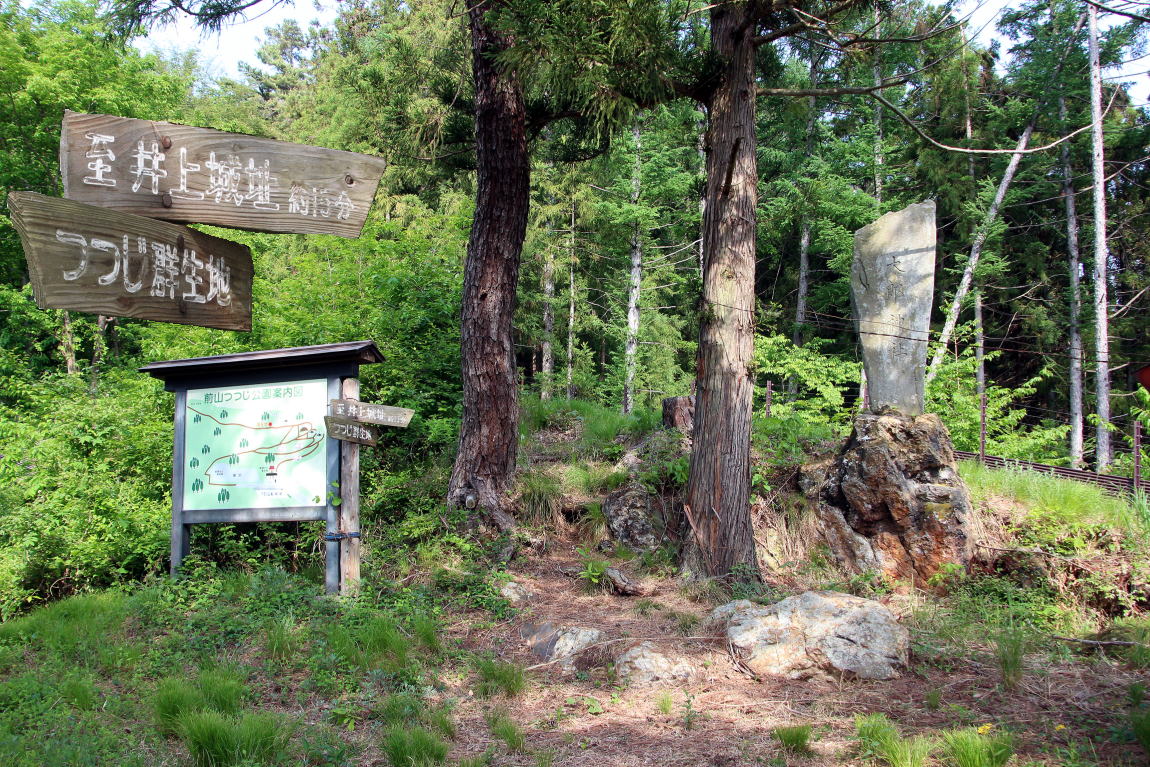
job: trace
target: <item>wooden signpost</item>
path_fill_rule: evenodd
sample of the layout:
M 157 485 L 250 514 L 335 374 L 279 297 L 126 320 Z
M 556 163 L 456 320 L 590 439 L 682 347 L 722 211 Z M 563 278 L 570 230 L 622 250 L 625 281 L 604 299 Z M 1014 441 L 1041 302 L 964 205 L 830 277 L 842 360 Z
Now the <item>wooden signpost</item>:
M 168 123 L 67 112 L 61 129 L 60 162 L 66 200 L 25 192 L 9 193 L 8 206 L 24 247 L 36 300 L 40 306 L 241 331 L 251 330 L 253 264 L 249 248 L 169 222 L 193 222 L 265 232 L 316 233 L 358 237 L 385 166 L 381 158 Z M 191 525 L 205 523 L 325 520 L 327 591 L 355 591 L 360 579 L 359 444 L 376 445 L 380 425 L 407 427 L 414 411 L 359 402 L 358 367 L 383 360 L 373 342 L 362 341 L 153 363 L 142 368 L 176 394 L 171 570 L 174 575 L 187 552 Z
M 14 192 L 8 195 L 8 206 L 25 250 L 35 298 L 41 308 L 66 308 L 108 316 L 129 317 L 244 331 L 251 329 L 252 258 L 248 247 L 178 225 L 28 192 Z
M 66 198 L 124 212 L 182 222 L 194 222 L 265 232 L 320 233 L 354 238 L 360 235 L 386 162 L 378 157 L 164 122 L 67 112 L 62 123 L 60 162 Z

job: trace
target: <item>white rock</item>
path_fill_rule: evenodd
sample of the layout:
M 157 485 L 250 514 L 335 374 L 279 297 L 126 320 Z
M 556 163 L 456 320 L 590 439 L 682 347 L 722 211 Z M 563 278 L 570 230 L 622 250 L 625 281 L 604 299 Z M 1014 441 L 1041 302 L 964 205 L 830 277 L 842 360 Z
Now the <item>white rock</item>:
M 500 595 L 511 603 L 516 604 L 530 600 L 533 596 L 532 592 L 520 583 L 513 581 L 509 581 L 500 588 Z
M 898 676 L 898 667 L 905 667 L 909 657 L 909 634 L 886 607 L 874 601 L 835 592 L 811 592 L 788 598 L 772 606 L 751 606 L 731 610 L 726 634 L 731 645 L 743 652 L 745 664 L 756 673 L 781 675 L 796 679 L 814 676 L 832 678 L 840 674 L 867 679 L 889 679 Z
M 614 661 L 615 671 L 618 676 L 634 685 L 642 685 L 663 682 L 684 682 L 690 680 L 698 671 L 697 667 L 685 659 L 670 657 L 657 652 L 651 643 L 645 641 L 621 654 Z
M 714 623 L 727 623 L 735 613 L 748 609 L 754 608 L 756 604 L 746 599 L 741 599 L 726 603 L 715 608 L 711 613 L 709 617 L 709 622 Z

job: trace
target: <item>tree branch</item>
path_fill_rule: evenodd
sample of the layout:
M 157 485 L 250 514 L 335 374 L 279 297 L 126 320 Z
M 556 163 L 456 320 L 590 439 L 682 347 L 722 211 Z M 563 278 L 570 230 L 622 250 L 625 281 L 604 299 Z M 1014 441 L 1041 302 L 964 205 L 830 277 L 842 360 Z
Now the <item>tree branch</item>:
M 1140 22 L 1150 23 L 1150 17 L 1140 15 L 1106 6 L 1096 0 L 1086 0 L 1087 4 L 1092 6 L 1101 11 L 1125 17 Z
M 864 93 L 892 111 L 896 116 L 922 138 L 931 144 L 946 151 L 967 154 L 987 155 L 1010 154 L 1036 154 L 1057 146 L 1090 129 L 1093 123 L 1088 124 L 1046 145 L 1027 149 L 975 149 L 952 146 L 942 143 L 925 133 L 914 120 L 874 89 Z M 1108 112 L 1113 103 L 1115 92 L 1103 115 Z

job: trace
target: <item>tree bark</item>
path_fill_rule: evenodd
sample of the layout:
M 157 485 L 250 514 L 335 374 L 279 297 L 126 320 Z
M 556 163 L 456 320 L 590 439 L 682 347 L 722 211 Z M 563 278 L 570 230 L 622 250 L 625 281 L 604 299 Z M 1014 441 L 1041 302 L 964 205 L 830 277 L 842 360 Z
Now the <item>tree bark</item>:
M 625 371 L 622 404 L 622 412 L 627 415 L 634 409 L 634 382 L 637 370 L 637 352 L 640 321 L 639 303 L 640 299 L 643 265 L 643 252 L 639 222 L 637 220 L 633 225 L 630 241 L 630 281 L 628 294 L 627 331 L 625 346 Z M 631 202 L 633 207 L 638 205 L 641 193 L 641 131 L 638 123 L 632 128 L 635 144 L 635 156 L 633 168 Z
M 543 318 L 543 335 L 542 345 L 540 397 L 544 400 L 550 399 L 554 373 L 553 337 L 554 329 L 555 260 L 553 251 L 548 247 L 546 251 L 543 269 L 543 287 L 544 295 Z
M 884 167 L 885 160 L 883 147 L 884 137 L 882 113 L 882 107 L 877 102 L 874 106 L 873 121 L 875 140 L 873 152 L 874 156 L 873 181 L 874 187 L 874 196 L 880 211 L 882 207 L 885 168 Z M 881 86 L 883 81 L 882 64 L 880 56 L 881 45 L 875 45 L 872 63 L 872 75 L 875 86 Z M 881 37 L 881 12 L 877 5 L 873 9 L 875 25 L 875 37 Z
M 71 323 L 69 311 L 65 310 L 60 310 L 58 314 L 61 326 L 61 351 L 64 359 L 66 374 L 71 375 L 76 374 L 78 370 L 75 348 L 75 338 Z
M 804 330 L 807 319 L 807 304 L 809 289 L 809 253 L 811 234 L 810 218 L 805 211 L 810 206 L 806 205 L 801 217 L 799 251 L 799 265 L 793 343 L 800 347 L 804 342 Z M 815 96 L 808 96 L 808 112 L 805 131 L 805 142 L 806 158 L 810 158 L 814 149 L 814 138 L 817 111 L 817 100 Z M 812 51 L 809 67 L 810 88 L 818 88 L 818 77 L 819 55 L 818 51 Z M 787 388 L 794 388 L 797 392 L 797 382 L 792 378 Z
M 1084 447 L 1083 365 L 1083 347 L 1081 333 L 1081 303 L 1079 230 L 1074 187 L 1068 146 L 1064 143 L 1061 148 L 1062 192 L 1067 218 L 1067 241 L 1069 284 L 1069 363 L 1068 367 L 1070 424 L 1069 450 L 1072 469 L 1083 467 Z M 1065 97 L 1059 97 L 1060 122 L 1065 125 L 1067 117 Z
M 1104 142 L 1102 120 L 1100 59 L 1099 55 L 1098 12 L 1095 6 L 1088 4 L 1090 88 L 1090 100 L 1092 124 L 1092 161 L 1094 228 L 1094 276 L 1095 352 L 1095 388 L 1097 416 L 1095 462 L 1097 471 L 1103 472 L 1111 463 L 1111 450 L 1109 426 L 1110 415 L 1109 328 L 1108 299 L 1108 270 L 1107 213 L 1105 196 L 1106 188 L 1104 168 Z
M 926 382 L 930 383 L 937 374 L 945 354 L 947 345 L 955 329 L 962 304 L 970 288 L 983 247 L 1012 181 L 1035 126 L 1037 113 L 1027 125 L 1017 143 L 992 202 L 981 225 L 975 234 L 969 258 L 958 287 L 950 305 L 946 320 L 940 336 L 939 343 L 926 374 Z
M 488 24 L 486 12 L 504 0 L 475 3 L 468 11 L 474 76 L 477 177 L 476 207 L 468 245 L 462 298 L 461 331 L 463 410 L 459 447 L 449 484 L 448 503 L 476 510 L 503 530 L 514 524 L 505 509 L 516 461 L 518 402 L 512 333 L 512 319 L 529 203 L 529 162 L 524 101 L 520 83 L 514 74 L 499 69 L 491 57 L 506 48 L 509 42 Z
M 571 213 L 571 223 L 569 243 L 569 272 L 567 345 L 566 350 L 566 396 L 568 400 L 574 399 L 574 380 L 573 376 L 575 333 L 575 238 L 576 206 L 572 198 Z
M 741 4 L 720 4 L 711 8 L 711 42 L 724 70 L 708 104 L 706 207 L 704 225 L 706 247 L 697 367 L 695 433 L 684 512 L 690 528 L 684 550 L 684 566 L 696 573 L 719 577 L 742 569 L 743 577 L 759 577 L 749 506 L 750 478 L 750 435 L 753 383 L 749 368 L 753 352 L 757 179 L 755 147 L 755 97 L 753 24 L 746 23 L 753 10 Z

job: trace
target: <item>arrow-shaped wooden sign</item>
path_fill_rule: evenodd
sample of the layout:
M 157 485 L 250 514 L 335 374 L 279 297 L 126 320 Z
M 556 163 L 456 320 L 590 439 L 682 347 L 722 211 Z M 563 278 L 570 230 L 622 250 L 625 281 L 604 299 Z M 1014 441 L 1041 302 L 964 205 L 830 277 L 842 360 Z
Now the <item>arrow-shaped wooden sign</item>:
M 243 331 L 251 329 L 252 258 L 248 247 L 178 225 L 29 192 L 12 192 L 6 201 L 24 248 L 35 298 L 41 308 L 64 308 L 109 316 L 128 317 Z
M 66 198 L 115 210 L 172 221 L 202 223 L 264 232 L 323 233 L 353 238 L 360 234 L 386 163 L 383 159 L 360 154 L 164 122 L 67 112 L 61 125 L 60 164 Z

